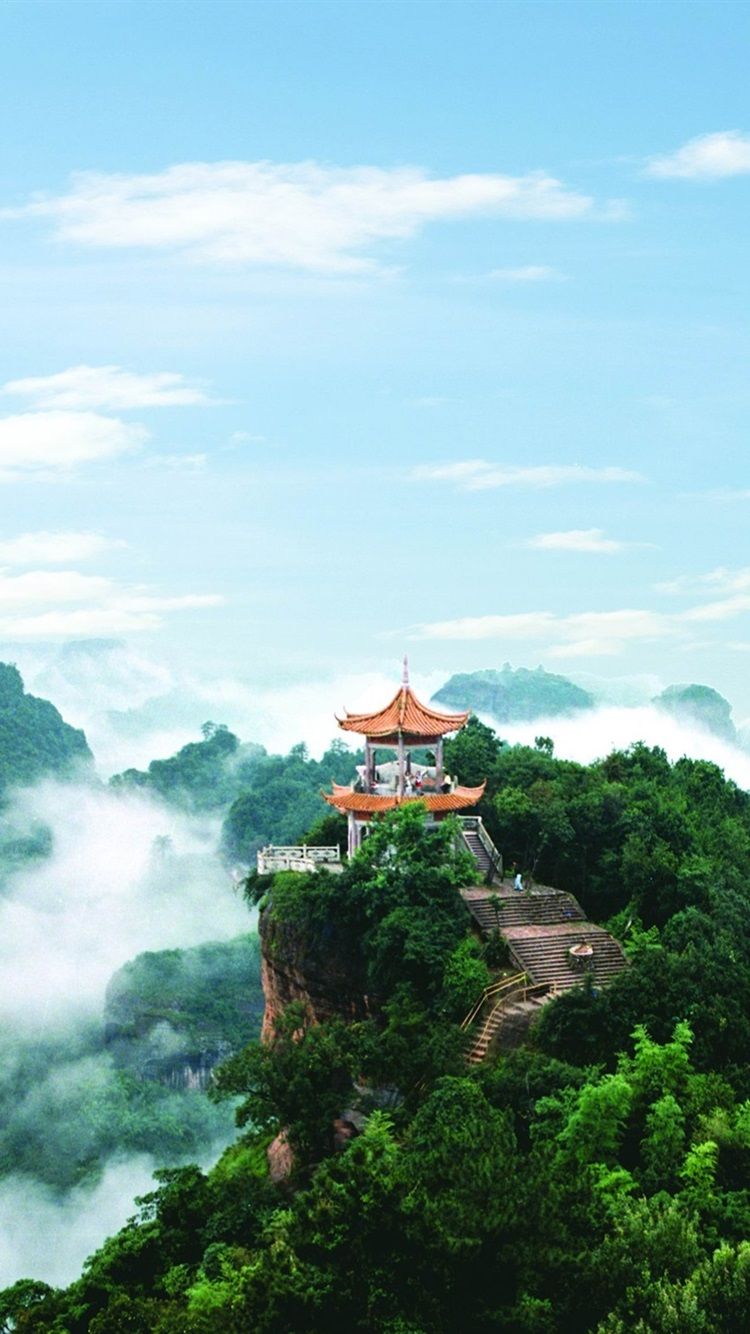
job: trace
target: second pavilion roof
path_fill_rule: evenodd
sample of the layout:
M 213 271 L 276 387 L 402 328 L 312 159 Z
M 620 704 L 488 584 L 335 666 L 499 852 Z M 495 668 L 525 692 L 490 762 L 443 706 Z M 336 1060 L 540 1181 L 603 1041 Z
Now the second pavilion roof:
M 419 796 L 380 795 L 355 792 L 351 789 L 334 783 L 332 794 L 322 794 L 328 803 L 342 813 L 350 812 L 365 817 L 381 814 L 405 804 L 419 802 L 431 812 L 447 813 L 465 809 L 475 806 L 484 794 L 485 784 L 472 788 L 457 786 L 450 792 L 437 794 L 426 794 Z
M 407 744 L 414 745 L 428 743 L 443 735 L 457 731 L 464 727 L 469 717 L 469 711 L 455 714 L 443 713 L 424 705 L 416 696 L 406 681 L 386 706 L 377 712 L 369 713 L 346 713 L 344 719 L 336 717 L 340 727 L 345 730 L 361 734 L 385 744 L 396 744 L 400 734 Z

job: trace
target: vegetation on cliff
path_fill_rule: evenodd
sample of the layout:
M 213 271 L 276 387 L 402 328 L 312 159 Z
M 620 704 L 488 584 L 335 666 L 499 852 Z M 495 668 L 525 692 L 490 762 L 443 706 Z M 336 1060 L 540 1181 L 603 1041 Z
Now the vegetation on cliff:
M 491 669 L 453 675 L 433 697 L 440 705 L 457 709 L 468 709 L 490 716 L 498 722 L 525 721 L 540 717 L 565 716 L 580 710 L 594 708 L 594 696 L 564 677 L 550 673 L 539 667 L 534 670 L 523 668 L 513 669 L 507 662 L 501 670 Z
M 251 1045 L 226 1063 L 217 1078 L 216 1097 L 238 1098 L 242 1137 L 208 1174 L 186 1167 L 165 1174 L 134 1220 L 88 1262 L 81 1278 L 64 1292 L 22 1283 L 0 1297 L 6 1328 L 55 1334 L 281 1334 L 338 1330 L 400 1334 L 568 1334 L 676 1334 L 722 1334 L 744 1326 L 750 1301 L 750 997 L 750 799 L 710 764 L 684 760 L 670 766 L 662 752 L 639 745 L 589 767 L 557 761 L 544 741 L 536 748 L 506 748 L 476 721 L 452 743 L 448 767 L 466 781 L 488 776 L 484 815 L 499 845 L 525 870 L 574 890 L 595 920 L 607 920 L 630 952 L 630 968 L 599 996 L 584 986 L 546 1007 L 527 1047 L 468 1069 L 459 1019 L 488 974 L 456 888 L 469 876 L 448 826 L 426 831 L 414 806 L 383 819 L 343 875 L 252 877 L 251 894 L 263 900 L 270 950 L 303 947 L 316 961 L 334 953 L 368 1004 L 354 1022 L 311 1023 L 303 1006 L 289 1007 L 270 1046 Z M 294 1175 L 275 1187 L 266 1172 L 265 1145 L 280 1131 L 294 1150 Z
M 140 955 L 114 976 L 108 993 L 105 1028 L 98 1022 L 82 1022 L 42 1039 L 23 1033 L 5 1033 L 0 1046 L 0 1178 L 19 1173 L 60 1192 L 95 1178 L 112 1155 L 148 1153 L 161 1163 L 183 1161 L 228 1136 L 232 1121 L 227 1109 L 213 1106 L 199 1090 L 199 1072 L 240 1048 L 261 1031 L 262 1003 L 257 936 L 243 936 L 234 941 Z
M 13 787 L 29 785 L 45 777 L 69 777 L 79 766 L 91 764 L 92 757 L 83 732 L 65 723 L 56 707 L 48 701 L 26 693 L 20 673 L 14 665 L 0 663 L 0 795 Z
M 728 742 L 737 742 L 737 734 L 731 715 L 732 711 L 729 702 L 713 688 L 704 685 L 693 684 L 670 686 L 653 700 L 654 705 L 683 722 L 696 724 Z
M 362 759 L 339 740 L 334 740 L 319 761 L 311 759 L 304 743 L 294 746 L 286 756 L 268 754 L 263 747 L 254 743 L 242 743 L 225 725 L 205 723 L 202 740 L 190 743 L 169 759 L 152 761 L 146 770 L 129 769 L 109 780 L 114 788 L 149 792 L 168 804 L 190 812 L 214 812 L 223 819 L 221 845 L 226 860 L 251 865 L 259 848 L 268 843 L 287 844 L 298 842 L 307 828 L 325 819 L 329 810 L 320 794 L 335 782 L 349 782 L 354 765 Z

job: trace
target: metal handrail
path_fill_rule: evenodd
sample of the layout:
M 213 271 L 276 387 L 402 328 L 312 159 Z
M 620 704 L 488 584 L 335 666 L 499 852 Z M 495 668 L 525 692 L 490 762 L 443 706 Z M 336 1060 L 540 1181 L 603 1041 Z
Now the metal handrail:
M 481 1046 L 490 1031 L 492 1021 L 498 1010 L 511 1000 L 515 1001 L 519 1000 L 523 1001 L 528 999 L 530 995 L 536 992 L 549 992 L 553 998 L 557 993 L 558 988 L 555 982 L 549 983 L 543 982 L 519 987 L 512 995 L 508 994 L 499 998 L 486 1017 L 481 1029 L 475 1038 L 469 1056 Z
M 466 1030 L 478 1015 L 485 1002 L 501 992 L 511 987 L 516 987 L 526 979 L 528 975 L 523 971 L 506 978 L 500 979 L 485 988 L 474 1005 L 460 1025 L 462 1031 Z

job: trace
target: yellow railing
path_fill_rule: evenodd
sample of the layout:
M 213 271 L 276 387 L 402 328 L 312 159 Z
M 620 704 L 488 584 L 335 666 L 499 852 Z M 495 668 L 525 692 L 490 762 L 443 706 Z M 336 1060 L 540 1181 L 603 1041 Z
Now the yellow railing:
M 527 974 L 523 971 L 509 977 L 503 978 L 485 988 L 474 1005 L 461 1024 L 461 1029 L 465 1031 L 475 1020 L 485 1003 L 494 996 L 498 996 L 510 989 L 517 987 L 527 980 Z
M 469 1060 L 476 1051 L 481 1049 L 492 1030 L 493 1020 L 498 1010 L 508 1002 L 525 1001 L 533 994 L 547 992 L 552 999 L 557 993 L 556 983 L 533 983 L 524 985 L 527 981 L 527 974 L 521 973 L 506 980 L 506 985 L 497 984 L 493 987 L 487 988 L 479 1002 L 471 1013 L 472 1018 L 467 1017 L 468 1021 L 461 1027 L 468 1027 L 480 1011 L 482 1004 L 494 994 L 498 996 L 490 1010 L 467 1055 Z

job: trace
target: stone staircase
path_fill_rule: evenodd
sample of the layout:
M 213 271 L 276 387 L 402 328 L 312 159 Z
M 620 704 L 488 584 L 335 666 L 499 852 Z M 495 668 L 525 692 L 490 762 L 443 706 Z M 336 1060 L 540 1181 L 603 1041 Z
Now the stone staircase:
M 585 920 L 584 912 L 573 895 L 547 887 L 541 887 L 520 892 L 501 884 L 493 894 L 478 886 L 464 893 L 466 904 L 483 933 L 487 934 L 497 929 L 505 933 L 506 928 L 518 926 L 556 924 L 569 921 Z
M 480 998 L 464 1025 L 473 1030 L 473 1041 L 466 1058 L 473 1064 L 483 1060 L 492 1046 L 508 1050 L 524 1043 L 536 1013 L 556 995 L 583 984 L 589 976 L 595 986 L 602 987 L 627 966 L 620 943 L 601 927 L 589 922 L 574 895 L 543 885 L 519 892 L 502 882 L 493 890 L 477 885 L 462 891 L 463 899 L 485 937 L 498 929 L 508 947 L 511 962 L 520 972 L 491 986 Z M 579 949 L 578 957 L 571 955 L 571 949 Z
M 538 984 L 544 983 L 563 991 L 582 984 L 588 974 L 597 986 L 603 986 L 627 966 L 621 945 L 604 929 L 585 920 L 578 922 L 567 922 L 544 927 L 526 926 L 509 927 L 503 934 L 515 962 Z M 580 944 L 589 945 L 593 952 L 583 967 L 576 967 L 569 953 L 571 947 Z
M 502 859 L 479 817 L 464 817 L 461 821 L 463 843 L 475 861 L 479 879 L 487 883 L 491 873 L 493 881 L 502 880 Z
M 476 863 L 480 878 L 485 879 L 489 871 L 491 862 L 489 854 L 482 844 L 477 833 L 472 830 L 464 830 L 463 836 L 466 847 L 473 857 Z
M 549 995 L 532 995 L 524 998 L 525 993 L 521 991 L 516 999 L 512 996 L 499 1002 L 480 1024 L 474 1041 L 467 1054 L 467 1061 L 472 1064 L 478 1064 L 484 1059 L 493 1044 L 501 1046 L 504 1051 L 521 1046 L 526 1039 L 532 1022 L 544 1004 L 550 999 Z

